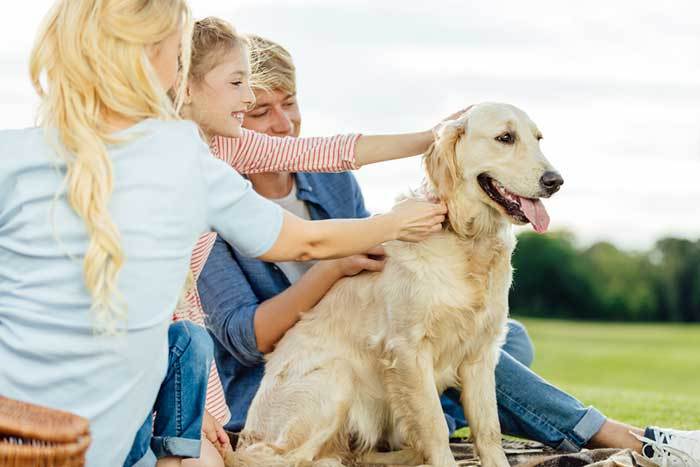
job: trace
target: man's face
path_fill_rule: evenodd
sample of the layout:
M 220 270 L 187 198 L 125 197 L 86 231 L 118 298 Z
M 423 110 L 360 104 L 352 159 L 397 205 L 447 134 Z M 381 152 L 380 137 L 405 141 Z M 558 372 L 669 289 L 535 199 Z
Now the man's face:
M 246 113 L 243 125 L 244 128 L 273 136 L 288 136 L 299 137 L 301 126 L 301 117 L 296 97 L 296 95 L 282 90 L 274 90 L 272 91 L 260 91 L 256 92 L 256 101 L 255 108 Z

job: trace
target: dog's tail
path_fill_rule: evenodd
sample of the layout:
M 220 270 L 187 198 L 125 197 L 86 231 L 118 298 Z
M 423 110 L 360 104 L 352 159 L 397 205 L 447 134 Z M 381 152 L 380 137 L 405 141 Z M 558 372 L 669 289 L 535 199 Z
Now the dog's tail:
M 306 461 L 294 460 L 284 456 L 268 445 L 264 443 L 254 443 L 228 454 L 225 459 L 225 466 L 228 467 L 325 467 L 342 467 L 343 465 L 338 458 L 327 458 L 311 461 Z
M 227 455 L 225 462 L 225 467 L 258 467 L 262 466 L 271 467 L 297 467 L 271 447 L 264 443 L 255 443 L 244 447 L 240 447 L 235 451 Z

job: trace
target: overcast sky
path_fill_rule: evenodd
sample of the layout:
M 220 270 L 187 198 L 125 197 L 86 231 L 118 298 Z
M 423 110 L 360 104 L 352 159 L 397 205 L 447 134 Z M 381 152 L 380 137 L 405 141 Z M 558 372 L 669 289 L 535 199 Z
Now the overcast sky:
M 304 135 L 324 135 L 345 132 L 394 132 L 426 129 L 454 110 L 482 101 L 504 101 L 519 106 L 529 114 L 544 132 L 543 150 L 567 181 L 557 198 L 546 202 L 554 228 L 571 229 L 586 243 L 605 238 L 627 248 L 646 248 L 662 235 L 700 238 L 700 3 L 696 0 L 656 1 L 614 0 L 579 2 L 549 1 L 449 1 L 441 2 L 378 0 L 267 1 L 191 0 L 195 17 L 217 15 L 234 23 L 240 31 L 262 34 L 288 47 L 297 64 Z M 36 101 L 27 77 L 27 58 L 39 20 L 52 2 L 45 0 L 16 2 L 0 18 L 0 128 L 32 125 Z M 419 158 L 364 168 L 357 173 L 370 210 L 387 210 L 397 194 L 417 185 L 422 177 Z

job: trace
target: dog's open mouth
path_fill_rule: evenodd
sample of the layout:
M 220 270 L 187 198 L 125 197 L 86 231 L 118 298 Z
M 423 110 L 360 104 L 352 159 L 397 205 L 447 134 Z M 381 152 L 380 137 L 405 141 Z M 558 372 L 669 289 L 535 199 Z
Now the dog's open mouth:
M 484 172 L 477 177 L 479 185 L 482 189 L 492 200 L 503 208 L 506 213 L 519 223 L 531 223 L 536 232 L 541 233 L 546 232 L 549 226 L 550 220 L 549 216 L 544 206 L 540 200 L 520 196 L 513 193 L 506 189 L 501 183 Z

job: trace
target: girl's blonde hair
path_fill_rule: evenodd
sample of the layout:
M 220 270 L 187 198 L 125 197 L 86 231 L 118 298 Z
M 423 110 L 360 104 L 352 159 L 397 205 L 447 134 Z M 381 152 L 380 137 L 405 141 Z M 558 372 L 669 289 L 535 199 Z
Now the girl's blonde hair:
M 249 42 L 246 36 L 239 34 L 231 24 L 224 20 L 214 17 L 209 17 L 195 21 L 193 30 L 191 62 L 189 80 L 201 81 L 207 73 L 220 64 L 225 56 L 237 47 L 241 47 L 244 53 L 248 53 Z
M 188 72 L 191 31 L 190 12 L 185 0 L 59 0 L 47 15 L 37 37 L 30 59 L 30 72 L 33 83 L 42 100 L 38 122 L 48 130 L 57 132 L 58 139 L 57 149 L 66 162 L 67 171 L 65 180 L 67 200 L 86 225 L 89 241 L 83 264 L 84 282 L 91 295 L 96 328 L 101 332 L 115 333 L 118 321 L 126 319 L 126 306 L 118 299 L 117 280 L 124 258 L 119 232 L 111 217 L 108 207 L 114 186 L 112 162 L 107 151 L 107 145 L 120 142 L 112 134 L 109 122 L 112 116 L 135 122 L 147 118 L 176 119 Z M 163 88 L 148 58 L 146 45 L 156 44 L 176 32 L 182 27 L 183 39 L 180 60 L 180 77 L 174 105 Z

